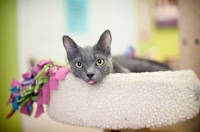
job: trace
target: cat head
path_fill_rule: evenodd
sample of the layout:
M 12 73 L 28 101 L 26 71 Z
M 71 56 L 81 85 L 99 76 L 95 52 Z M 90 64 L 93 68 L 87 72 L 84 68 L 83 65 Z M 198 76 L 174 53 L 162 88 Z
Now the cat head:
M 85 81 L 90 84 L 93 84 L 98 82 L 101 81 L 104 76 L 109 74 L 109 73 L 113 72 L 113 67 L 111 54 L 110 49 L 111 51 L 111 40 L 112 42 L 111 34 L 109 30 L 106 30 L 100 37 L 100 38 L 97 43 L 93 46 L 81 47 L 76 44 L 69 36 L 63 36 L 63 44 L 65 48 L 72 73 L 77 77 L 81 78 Z

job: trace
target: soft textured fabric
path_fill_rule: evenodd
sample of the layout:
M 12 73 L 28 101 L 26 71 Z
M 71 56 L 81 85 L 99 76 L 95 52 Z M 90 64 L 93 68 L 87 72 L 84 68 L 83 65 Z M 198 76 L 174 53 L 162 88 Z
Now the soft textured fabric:
M 50 102 L 47 107 L 48 113 L 51 119 L 64 123 L 77 126 L 105 129 L 105 128 L 112 129 L 123 129 L 127 128 L 136 129 L 143 128 L 164 126 L 173 124 L 187 120 L 197 115 L 199 111 L 200 101 L 200 82 L 193 71 L 189 70 L 184 71 L 167 71 L 163 72 L 141 73 L 119 74 L 111 74 L 106 77 L 99 84 L 90 85 L 80 79 L 75 77 L 70 73 L 67 76 L 65 80 L 59 82 L 59 90 L 51 91 Z

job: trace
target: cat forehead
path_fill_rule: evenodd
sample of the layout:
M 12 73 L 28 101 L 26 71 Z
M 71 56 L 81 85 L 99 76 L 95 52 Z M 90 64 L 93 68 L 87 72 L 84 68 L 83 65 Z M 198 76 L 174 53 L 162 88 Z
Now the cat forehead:
M 94 47 L 86 46 L 88 47 L 80 48 L 79 51 L 79 55 L 80 53 L 79 57 L 81 57 L 83 59 L 90 59 L 88 58 L 92 59 L 101 58 L 105 58 L 105 54 L 98 50 Z
M 80 52 L 85 53 L 89 53 L 93 52 L 93 47 L 89 46 L 85 46 L 87 47 L 80 48 Z
M 69 58 L 68 56 L 69 61 L 73 62 L 77 61 L 81 61 L 83 62 L 87 61 L 88 62 L 92 62 L 96 60 L 97 59 L 106 59 L 111 56 L 109 55 L 111 54 L 108 54 L 102 50 L 96 47 L 96 46 L 97 45 L 93 46 L 79 47 Z
M 79 51 L 82 57 L 87 57 L 85 58 L 91 57 L 95 56 L 94 55 L 93 47 L 88 46 L 83 48 L 82 49 L 81 47 Z

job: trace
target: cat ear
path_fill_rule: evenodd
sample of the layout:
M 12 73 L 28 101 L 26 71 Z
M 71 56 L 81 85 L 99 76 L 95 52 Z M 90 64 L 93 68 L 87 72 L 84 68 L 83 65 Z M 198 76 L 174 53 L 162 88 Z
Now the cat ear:
M 67 56 L 70 57 L 75 51 L 78 47 L 78 45 L 68 36 L 63 36 L 63 44 L 67 53 Z
M 112 39 L 111 34 L 109 30 L 108 30 L 104 31 L 104 32 L 100 37 L 99 42 L 98 40 L 97 46 L 99 46 L 105 50 L 106 52 L 110 53 L 111 47 L 111 43 Z

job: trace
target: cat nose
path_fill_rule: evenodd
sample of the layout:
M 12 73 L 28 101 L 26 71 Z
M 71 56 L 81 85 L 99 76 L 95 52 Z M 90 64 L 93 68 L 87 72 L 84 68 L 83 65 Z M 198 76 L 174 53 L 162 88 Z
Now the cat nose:
M 91 79 L 94 75 L 95 74 L 87 74 L 85 75 Z

